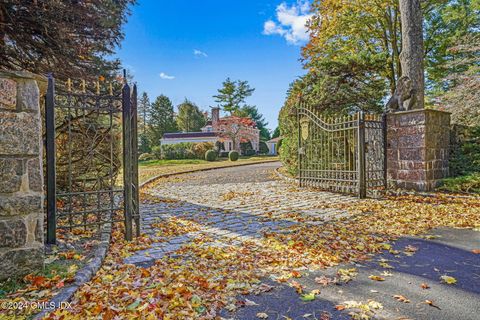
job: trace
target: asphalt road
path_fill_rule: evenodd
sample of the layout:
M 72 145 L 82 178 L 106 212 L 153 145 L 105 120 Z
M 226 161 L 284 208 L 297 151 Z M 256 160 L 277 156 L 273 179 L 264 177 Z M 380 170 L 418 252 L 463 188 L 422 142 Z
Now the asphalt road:
M 417 247 L 418 251 L 410 257 L 402 254 L 398 258 L 388 253 L 376 256 L 372 261 L 364 264 L 344 265 L 310 274 L 296 280 L 304 286 L 306 292 L 319 288 L 321 292 L 312 302 L 302 302 L 293 288 L 266 280 L 276 287 L 272 291 L 261 295 L 240 297 L 253 301 L 259 305 L 242 308 L 234 314 L 224 312 L 223 317 L 234 319 L 258 319 L 256 313 L 263 312 L 268 314 L 270 319 L 350 319 L 349 310 L 338 311 L 334 307 L 348 301 L 355 301 L 365 303 L 370 299 L 382 304 L 384 308 L 376 312 L 374 319 L 468 320 L 480 320 L 480 254 L 474 254 L 471 250 L 480 248 L 480 232 L 471 230 L 447 229 L 438 229 L 429 233 L 441 237 L 430 241 L 423 238 L 401 238 L 393 245 L 394 249 L 401 251 L 408 245 Z M 322 275 L 333 277 L 339 268 L 354 268 L 359 271 L 355 279 L 346 284 L 322 287 L 313 280 Z M 381 275 L 386 270 L 393 275 L 384 277 L 385 281 L 380 282 L 369 279 L 369 275 Z M 440 278 L 444 274 L 455 278 L 458 283 L 451 285 L 442 283 Z M 378 265 L 381 258 L 390 260 L 388 262 L 394 269 L 384 269 Z M 396 300 L 393 295 L 402 295 L 411 302 L 406 303 Z M 426 299 L 432 301 L 434 306 L 425 303 Z M 424 290 L 421 284 L 427 284 L 429 288 Z
M 335 305 L 345 305 L 345 301 L 355 301 L 361 303 L 366 303 L 371 300 L 381 303 L 383 308 L 375 311 L 374 319 L 469 320 L 480 320 L 480 254 L 476 254 L 471 251 L 480 248 L 480 231 L 444 228 L 433 230 L 429 233 L 432 237 L 401 238 L 392 245 L 394 249 L 403 253 L 395 256 L 387 252 L 376 256 L 370 261 L 360 264 L 342 265 L 306 275 L 295 280 L 304 286 L 305 293 L 320 288 L 320 293 L 312 302 L 303 302 L 295 289 L 285 284 L 280 284 L 267 278 L 263 280 L 274 287 L 271 291 L 259 295 L 239 296 L 237 300 L 251 300 L 258 305 L 242 307 L 234 313 L 224 310 L 221 315 L 226 319 L 258 319 L 257 313 L 266 313 L 269 319 L 295 320 L 316 319 L 351 319 L 349 313 L 355 309 L 336 310 Z M 175 186 L 198 186 L 204 192 L 217 187 L 222 184 L 248 183 L 274 181 L 274 171 L 281 163 L 270 163 L 220 169 L 189 174 L 185 178 L 175 182 Z M 351 281 L 345 284 L 323 286 L 315 282 L 315 278 L 323 275 L 333 278 L 340 268 L 356 268 L 359 274 Z M 385 281 L 374 281 L 369 279 L 369 275 L 381 275 L 386 271 L 392 274 L 384 277 Z M 447 284 L 442 282 L 440 277 L 446 275 L 453 277 L 457 280 L 457 284 Z M 413 255 L 403 254 L 405 247 L 410 245 L 419 248 Z M 379 265 L 383 258 L 393 268 L 385 269 Z M 394 298 L 395 294 L 403 296 L 410 302 L 401 302 Z M 426 284 L 428 289 L 422 288 L 422 284 Z M 426 300 L 431 301 L 433 305 L 427 304 Z

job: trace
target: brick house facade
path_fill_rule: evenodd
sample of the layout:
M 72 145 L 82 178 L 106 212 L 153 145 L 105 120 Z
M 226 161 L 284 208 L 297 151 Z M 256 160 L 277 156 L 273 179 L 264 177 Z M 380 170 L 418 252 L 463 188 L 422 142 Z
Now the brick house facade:
M 210 142 L 215 143 L 218 141 L 223 143 L 226 151 L 236 150 L 240 151 L 240 144 L 245 143 L 250 141 L 253 150 L 259 152 L 260 132 L 255 123 L 252 119 L 248 118 L 234 116 L 220 117 L 220 108 L 212 108 L 211 118 L 207 120 L 206 125 L 198 132 L 165 133 L 161 140 L 161 144 L 174 144 L 184 142 Z

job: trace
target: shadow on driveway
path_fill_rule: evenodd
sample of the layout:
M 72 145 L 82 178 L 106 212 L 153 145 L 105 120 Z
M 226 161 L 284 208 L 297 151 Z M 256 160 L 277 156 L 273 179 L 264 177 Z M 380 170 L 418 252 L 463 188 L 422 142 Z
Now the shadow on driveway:
M 285 284 L 275 283 L 276 287 L 271 291 L 257 296 L 252 295 L 239 297 L 240 301 L 246 299 L 257 302 L 259 306 L 250 306 L 239 309 L 236 313 L 222 312 L 223 317 L 235 319 L 257 319 L 256 314 L 260 312 L 268 313 L 270 319 L 349 319 L 348 309 L 341 312 L 334 307 L 346 301 L 356 301 L 365 303 L 370 299 L 381 303 L 384 308 L 376 312 L 376 319 L 389 319 L 476 320 L 480 319 L 480 255 L 472 253 L 472 249 L 480 249 L 480 232 L 470 230 L 441 228 L 430 232 L 436 238 L 400 238 L 392 247 L 401 252 L 397 256 L 387 252 L 373 257 L 371 261 L 361 264 L 349 264 L 312 273 L 295 280 L 304 286 L 305 293 L 318 288 L 321 292 L 313 302 L 303 302 L 293 288 Z M 313 280 L 322 275 L 334 277 L 339 268 L 353 268 L 357 269 L 358 275 L 347 284 L 322 286 Z M 444 275 L 454 277 L 458 283 L 451 285 L 442 282 L 440 277 Z M 404 253 L 406 245 L 419 249 L 410 256 Z M 411 301 L 405 304 L 395 299 L 393 295 L 402 295 Z M 368 278 L 371 275 L 382 276 L 386 281 L 374 281 Z M 389 269 L 383 268 L 378 262 L 385 261 L 394 268 Z M 426 304 L 426 300 L 431 300 L 436 307 Z M 390 272 L 391 276 L 382 275 L 385 271 Z M 422 284 L 428 285 L 428 289 L 422 288 Z M 274 284 L 266 278 L 265 282 Z

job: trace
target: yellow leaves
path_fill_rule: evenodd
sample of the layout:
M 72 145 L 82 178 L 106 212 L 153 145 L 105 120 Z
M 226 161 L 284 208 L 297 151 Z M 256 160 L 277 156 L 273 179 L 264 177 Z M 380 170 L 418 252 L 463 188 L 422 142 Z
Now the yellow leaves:
M 444 275 L 440 277 L 441 281 L 445 283 L 450 285 L 454 284 L 458 283 L 457 282 L 456 278 L 450 276 Z
M 103 275 L 102 281 L 105 282 L 112 282 L 114 278 L 113 275 L 109 274 L 104 276 Z
M 375 275 L 371 275 L 370 274 L 369 279 L 376 281 L 385 281 L 385 278 Z
M 67 272 L 70 274 L 75 274 L 78 269 L 78 266 L 75 264 L 73 264 L 69 266 Z
M 337 274 L 342 282 L 348 283 L 350 281 L 358 275 L 356 268 L 351 268 L 349 269 L 339 269 L 337 272 Z
M 389 264 L 385 262 L 380 262 L 379 265 L 384 268 L 389 269 L 394 269 L 394 267 Z
M 374 315 L 375 310 L 383 309 L 383 304 L 373 300 L 369 300 L 365 303 L 351 300 L 353 301 L 346 301 L 339 305 L 335 305 L 335 309 L 341 311 L 347 309 L 353 310 L 348 314 L 354 319 L 371 319 Z
M 404 254 L 408 256 L 412 256 L 418 249 L 418 248 L 411 245 L 407 245 L 404 249 Z

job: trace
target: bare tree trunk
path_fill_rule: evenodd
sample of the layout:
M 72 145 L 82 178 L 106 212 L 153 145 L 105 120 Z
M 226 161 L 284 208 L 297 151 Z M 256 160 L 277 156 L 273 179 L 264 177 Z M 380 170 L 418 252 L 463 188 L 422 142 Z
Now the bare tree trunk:
M 423 18 L 420 5 L 420 0 L 399 0 L 402 28 L 402 50 L 400 56 L 400 58 L 403 76 L 408 76 L 412 82 L 416 97 L 413 109 L 424 109 L 424 53 L 423 30 Z

